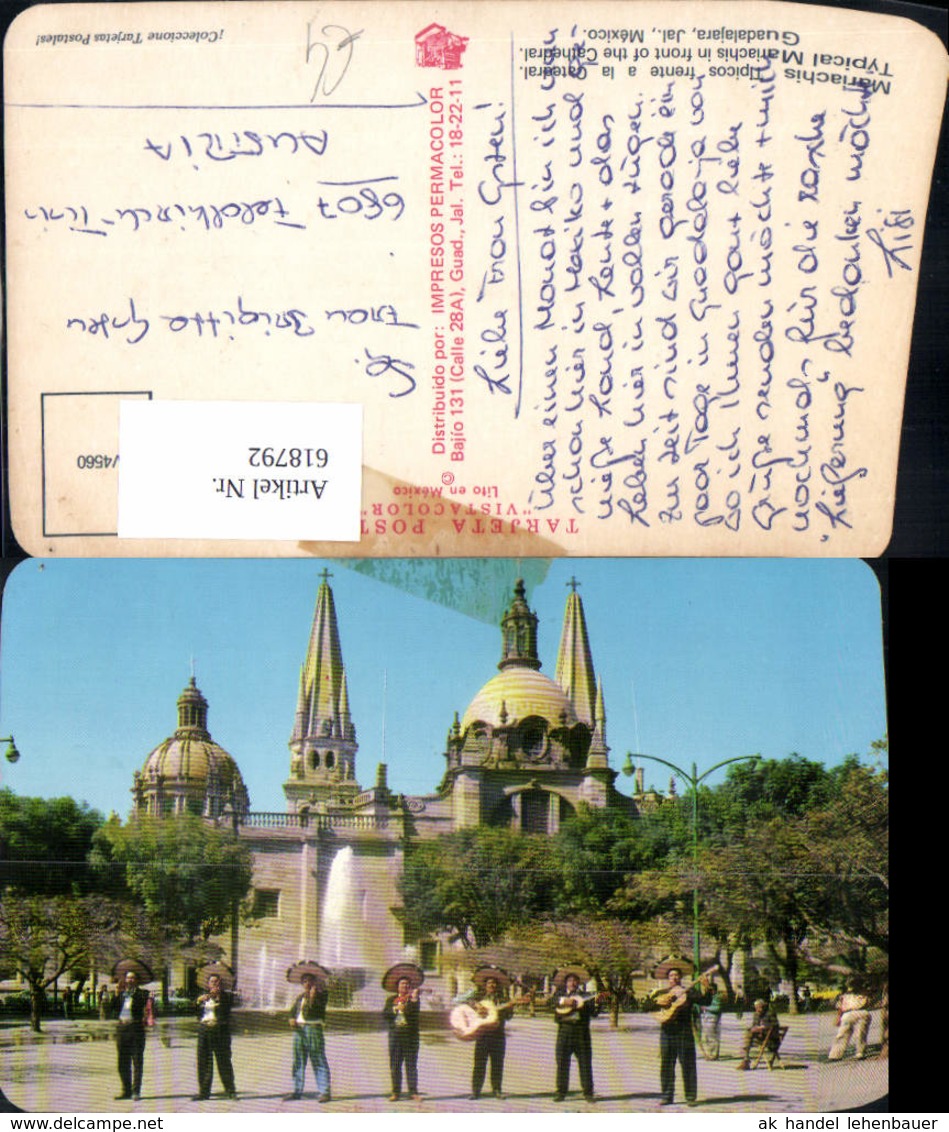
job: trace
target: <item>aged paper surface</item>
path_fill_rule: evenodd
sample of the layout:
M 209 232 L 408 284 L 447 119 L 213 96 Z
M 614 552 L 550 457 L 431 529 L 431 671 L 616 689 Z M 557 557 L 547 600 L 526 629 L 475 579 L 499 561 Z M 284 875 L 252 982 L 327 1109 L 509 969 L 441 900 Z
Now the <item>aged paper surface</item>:
M 495 555 L 874 555 L 886 546 L 891 522 L 903 391 L 929 182 L 946 84 L 946 51 L 931 34 L 908 20 L 783 3 L 612 4 L 256 4 L 37 6 L 17 19 L 5 40 L 11 504 L 15 536 L 32 555 Z M 359 543 L 117 538 L 119 403 L 124 399 L 361 403 L 365 409 Z M 293 460 L 312 436 L 261 436 L 280 492 L 299 479 Z M 215 488 L 209 476 L 181 504 Z

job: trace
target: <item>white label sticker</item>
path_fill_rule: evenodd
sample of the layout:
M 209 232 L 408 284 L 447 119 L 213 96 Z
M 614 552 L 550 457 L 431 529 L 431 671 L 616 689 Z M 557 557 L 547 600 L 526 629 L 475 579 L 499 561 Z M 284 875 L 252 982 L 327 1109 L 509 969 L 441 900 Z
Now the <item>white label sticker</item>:
M 362 437 L 362 405 L 347 404 L 161 401 L 126 401 L 120 406 L 119 536 L 125 538 L 194 538 L 358 541 L 361 497 Z

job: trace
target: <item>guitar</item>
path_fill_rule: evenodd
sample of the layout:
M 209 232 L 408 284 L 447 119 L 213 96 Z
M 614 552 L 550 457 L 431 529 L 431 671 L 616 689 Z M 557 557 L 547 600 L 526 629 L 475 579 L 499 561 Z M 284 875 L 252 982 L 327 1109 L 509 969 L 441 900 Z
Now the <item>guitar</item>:
M 554 1008 L 554 1012 L 557 1017 L 563 1019 L 568 1018 L 579 1012 L 588 1002 L 595 1001 L 598 1005 L 608 1000 L 610 996 L 610 991 L 602 991 L 595 994 L 574 994 L 568 997 L 562 997 Z
M 479 1001 L 462 1003 L 452 1009 L 449 1016 L 449 1023 L 456 1037 L 463 1041 L 475 1040 L 480 1034 L 497 1028 L 500 1024 L 502 1012 L 512 1009 L 517 1005 L 527 1004 L 530 1000 L 529 994 L 497 1005 L 491 998 L 485 998 Z
M 660 1008 L 657 1013 L 657 1017 L 660 1024 L 665 1024 L 674 1018 L 690 1001 L 687 989 L 679 985 L 666 991 L 654 992 L 652 996 Z M 717 963 L 703 973 L 697 981 L 704 989 L 708 988 L 709 976 L 720 969 Z
M 674 990 L 680 993 L 670 991 L 657 997 L 656 1000 L 660 1007 L 657 1017 L 660 1024 L 665 1024 L 674 1018 L 690 1001 L 684 988 L 678 987 Z

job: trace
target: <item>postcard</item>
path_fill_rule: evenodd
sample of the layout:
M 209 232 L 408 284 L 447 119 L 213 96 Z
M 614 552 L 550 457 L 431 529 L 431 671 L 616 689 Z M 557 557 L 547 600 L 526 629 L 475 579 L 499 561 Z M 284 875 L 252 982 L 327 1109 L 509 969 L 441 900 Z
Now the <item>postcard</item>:
M 12 571 L 3 605 L 3 760 L 0 817 L 5 892 L 0 911 L 0 1082 L 6 1101 L 26 1111 L 150 1113 L 460 1113 L 537 1121 L 555 1112 L 757 1114 L 856 1111 L 888 1094 L 888 753 L 879 584 L 866 564 L 844 559 L 410 559 L 283 561 L 201 559 L 29 560 Z
M 37 5 L 17 18 L 4 43 L 11 512 L 16 539 L 33 556 L 591 555 L 870 556 L 883 551 L 891 528 L 903 395 L 929 187 L 946 86 L 946 50 L 932 33 L 904 18 L 789 3 L 485 4 L 345 3 Z M 248 401 L 262 409 L 250 439 L 230 421 Z M 358 434 L 335 428 L 335 410 L 361 407 Z M 172 408 L 189 423 L 157 432 Z M 208 404 L 218 423 L 201 425 Z

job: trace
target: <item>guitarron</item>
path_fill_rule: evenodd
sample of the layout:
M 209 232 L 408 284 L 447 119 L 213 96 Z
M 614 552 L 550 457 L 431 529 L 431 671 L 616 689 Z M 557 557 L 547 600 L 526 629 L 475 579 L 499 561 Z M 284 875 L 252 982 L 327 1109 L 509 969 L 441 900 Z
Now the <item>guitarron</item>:
M 480 1033 L 498 1028 L 499 1020 L 498 1006 L 491 999 L 487 998 L 476 1003 L 462 1003 L 452 1009 L 449 1016 L 449 1023 L 457 1038 L 464 1041 L 474 1040 Z

